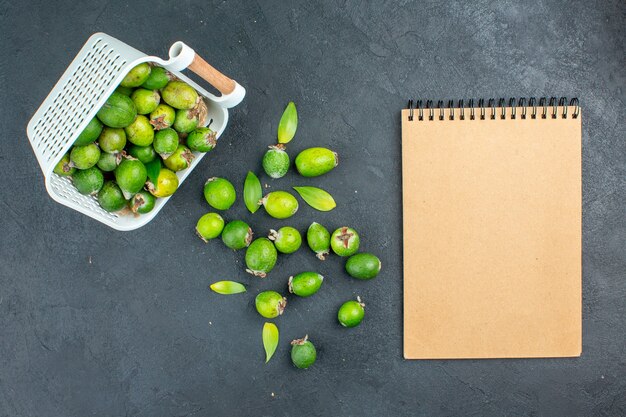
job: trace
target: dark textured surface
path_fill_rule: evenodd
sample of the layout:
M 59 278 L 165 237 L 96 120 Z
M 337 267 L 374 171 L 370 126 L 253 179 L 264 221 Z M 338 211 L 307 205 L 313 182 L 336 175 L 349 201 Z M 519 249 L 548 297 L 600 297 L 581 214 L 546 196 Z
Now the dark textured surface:
M 264 416 L 329 415 L 626 416 L 626 229 L 625 57 L 626 6 L 623 1 L 441 2 L 298 2 L 162 1 L 103 2 L 66 0 L 55 2 L 1 2 L 0 120 L 3 133 L 0 166 L 0 416 Z M 400 130 L 399 111 L 408 98 L 528 97 L 546 95 L 579 96 L 583 106 L 584 233 L 583 356 L 578 359 L 450 361 L 403 361 L 401 349 L 402 322 Z M 182 39 L 249 90 L 245 101 L 231 113 L 231 121 L 217 149 L 207 157 L 155 220 L 136 232 L 118 233 L 49 199 L 39 168 L 25 134 L 26 123 L 90 33 L 104 31 L 144 51 L 164 57 L 171 42 Z M 333 228 L 347 223 L 360 230 L 364 248 L 380 254 L 385 269 L 373 282 L 356 282 L 345 277 L 338 258 L 319 263 L 307 250 L 281 258 L 275 271 L 264 282 L 245 275 L 242 252 L 234 253 L 216 242 L 205 245 L 192 234 L 196 219 L 208 209 L 200 190 L 208 176 L 227 176 L 240 188 L 247 170 L 260 171 L 260 156 L 273 140 L 280 113 L 288 100 L 296 101 L 301 119 L 298 135 L 288 149 L 292 155 L 309 146 L 328 145 L 343 157 L 337 170 L 314 181 L 292 175 L 269 183 L 274 190 L 298 184 L 316 184 L 334 193 L 340 206 L 331 213 L 318 213 L 305 206 L 291 221 L 274 221 L 262 212 L 249 216 L 241 201 L 226 216 L 248 220 L 259 234 L 286 223 L 304 230 L 313 219 Z M 260 289 L 284 289 L 289 273 L 318 268 L 327 278 L 320 294 L 310 299 L 291 299 L 285 315 L 276 320 L 283 338 L 274 359 L 266 366 L 261 341 L 262 319 L 255 313 L 252 299 Z M 288 341 L 308 333 L 319 349 L 318 363 L 306 372 L 290 366 Z M 366 320 L 360 327 L 348 331 L 336 325 L 336 310 L 341 302 L 358 294 L 367 302 Z M 229 278 L 251 284 L 244 296 L 221 297 L 207 291 L 208 283 Z

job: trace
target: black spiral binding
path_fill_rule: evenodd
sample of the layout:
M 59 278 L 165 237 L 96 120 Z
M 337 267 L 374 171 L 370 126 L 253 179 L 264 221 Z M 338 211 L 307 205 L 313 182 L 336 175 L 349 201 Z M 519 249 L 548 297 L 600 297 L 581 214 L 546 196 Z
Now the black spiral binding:
M 467 106 L 470 121 L 476 119 L 476 109 L 480 109 L 479 119 L 484 120 L 488 118 L 492 120 L 498 119 L 505 119 L 507 114 L 506 108 L 511 108 L 510 119 L 517 119 L 517 107 L 522 108 L 518 118 L 524 119 L 550 118 L 555 119 L 560 117 L 564 119 L 568 118 L 568 107 L 575 107 L 570 117 L 574 119 L 578 118 L 580 112 L 579 99 L 573 98 L 568 102 L 566 97 L 548 97 L 541 97 L 538 102 L 535 97 L 517 99 L 512 97 L 507 102 L 505 98 L 499 98 L 496 105 L 496 100 L 492 98 L 488 99 L 485 106 L 485 99 L 479 99 L 476 108 L 474 104 L 474 99 L 468 99 Z M 427 100 L 424 105 L 422 100 L 408 100 L 409 121 L 415 120 L 415 110 L 417 110 L 417 121 L 427 120 L 431 121 L 435 120 L 435 109 L 439 110 L 436 120 L 445 120 L 445 107 L 448 111 L 448 120 L 455 120 L 458 112 L 458 120 L 466 120 L 466 108 L 464 99 L 457 100 L 457 106 L 454 106 L 454 100 L 448 100 L 444 107 L 444 100 L 438 100 L 437 105 L 433 106 L 433 100 Z M 497 113 L 497 108 L 501 109 L 499 117 Z M 559 116 L 559 106 L 562 110 Z M 487 116 L 487 109 L 489 109 L 489 115 Z

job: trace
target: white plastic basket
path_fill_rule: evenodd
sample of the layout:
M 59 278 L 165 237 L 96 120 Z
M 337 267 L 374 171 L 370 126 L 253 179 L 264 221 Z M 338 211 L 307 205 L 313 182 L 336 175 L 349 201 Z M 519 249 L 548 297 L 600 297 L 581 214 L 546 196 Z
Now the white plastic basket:
M 126 231 L 141 227 L 154 218 L 169 198 L 159 198 L 152 212 L 138 216 L 107 212 L 100 207 L 95 197 L 82 195 L 75 189 L 70 179 L 53 173 L 54 166 L 68 151 L 78 136 L 130 70 L 141 62 L 155 62 L 195 88 L 205 101 L 208 110 L 207 121 L 212 120 L 211 129 L 216 131 L 218 140 L 228 123 L 228 109 L 240 103 L 246 94 L 244 88 L 209 65 L 188 46 L 178 41 L 170 48 L 168 61 L 147 55 L 104 33 L 96 33 L 90 37 L 29 122 L 27 129 L 27 134 L 44 175 L 47 192 L 55 201 L 91 217 L 117 230 Z M 188 67 L 223 93 L 218 97 L 208 92 L 180 72 Z M 190 167 L 177 173 L 181 184 L 205 155 L 197 152 Z

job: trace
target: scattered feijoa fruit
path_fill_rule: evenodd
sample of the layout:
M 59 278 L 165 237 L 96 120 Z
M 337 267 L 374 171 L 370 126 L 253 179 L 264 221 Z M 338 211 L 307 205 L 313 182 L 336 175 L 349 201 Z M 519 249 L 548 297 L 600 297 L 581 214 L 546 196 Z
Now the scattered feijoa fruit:
M 256 238 L 247 249 L 245 254 L 246 272 L 258 277 L 265 278 L 269 272 L 273 269 L 277 260 L 277 251 L 273 243 L 268 238 Z
M 288 281 L 288 286 L 289 292 L 302 297 L 309 297 L 317 292 L 323 283 L 323 276 L 316 272 L 303 272 L 290 277 Z
M 358 251 L 360 240 L 358 233 L 352 228 L 344 226 L 335 230 L 331 236 L 331 247 L 334 253 L 342 257 L 354 255 Z
M 138 87 L 144 83 L 148 78 L 151 72 L 151 66 L 147 63 L 141 63 L 131 69 L 120 83 L 121 87 Z
M 124 128 L 130 125 L 134 121 L 137 114 L 137 110 L 135 105 L 129 97 L 123 94 L 114 91 L 98 112 L 97 117 L 104 125 L 115 128 Z
M 94 143 L 82 146 L 74 146 L 70 153 L 70 157 L 71 165 L 76 168 L 84 170 L 92 167 L 96 165 L 100 157 L 101 153 L 99 147 Z
M 350 328 L 354 327 L 361 323 L 363 319 L 364 315 L 364 310 L 365 304 L 362 303 L 359 296 L 356 301 L 353 300 L 345 302 L 338 311 L 338 320 L 342 326 Z
M 321 260 L 325 260 L 329 253 L 330 249 L 330 240 L 331 236 L 328 230 L 322 225 L 314 221 L 309 227 L 307 231 L 307 242 L 310 249 L 316 253 L 317 258 Z
M 293 227 L 287 226 L 283 226 L 278 231 L 271 229 L 268 238 L 273 241 L 276 248 L 280 253 L 287 254 L 293 253 L 297 251 L 300 247 L 302 242 L 302 238 L 299 231 Z
M 162 98 L 167 104 L 177 109 L 192 109 L 196 104 L 198 99 L 198 95 L 195 89 L 190 86 L 186 83 L 182 81 L 174 80 L 176 81 L 171 81 L 166 85 L 162 91 Z
M 360 253 L 351 256 L 347 261 L 345 267 L 346 270 L 349 275 L 355 278 L 365 280 L 371 279 L 377 276 L 381 269 L 382 264 L 378 257 L 370 253 Z
M 144 214 L 148 213 L 153 210 L 156 202 L 156 198 L 152 194 L 145 190 L 141 190 L 134 195 L 133 195 L 129 201 L 129 207 L 133 213 L 140 214 Z
M 76 146 L 81 146 L 89 144 L 93 142 L 97 139 L 101 132 L 103 125 L 96 117 L 90 120 L 90 121 L 85 128 L 80 134 L 73 144 Z
M 115 212 L 120 210 L 125 207 L 126 203 L 122 190 L 118 186 L 114 181 L 106 181 L 102 187 L 98 194 L 98 201 L 101 207 L 105 210 L 109 212 Z
M 298 171 L 303 177 L 314 177 L 322 175 L 334 169 L 338 164 L 338 155 L 329 149 L 320 147 L 313 147 L 305 150 L 299 153 L 295 160 L 295 164 Z
M 212 150 L 216 145 L 216 133 L 207 127 L 201 127 L 192 131 L 188 136 L 186 141 L 187 145 L 192 151 L 199 152 L 208 152 Z
M 277 219 L 285 219 L 294 215 L 298 209 L 298 203 L 294 196 L 285 191 L 273 191 L 262 198 L 261 203 L 269 215 Z
M 61 176 L 69 176 L 73 174 L 76 170 L 72 165 L 70 159 L 70 154 L 65 154 L 61 159 L 55 166 L 53 172 Z
M 159 172 L 157 180 L 155 183 L 151 182 L 147 182 L 147 188 L 151 194 L 158 198 L 171 196 L 178 188 L 179 181 L 177 176 L 174 172 L 170 170 L 165 168 L 161 168 Z
M 268 151 L 265 154 L 262 161 L 263 168 L 267 175 L 275 179 L 282 178 L 288 171 L 290 164 L 290 160 L 289 156 L 285 150 L 283 145 L 276 145 L 274 146 L 270 146 Z
M 257 312 L 262 316 L 266 318 L 275 318 L 283 313 L 288 301 L 282 295 L 275 291 L 263 291 L 256 296 L 255 303 Z
M 235 189 L 231 182 L 223 178 L 213 177 L 207 180 L 204 186 L 204 196 L 208 204 L 212 207 L 218 210 L 227 210 L 233 205 L 236 199 L 236 194 Z
M 101 150 L 107 153 L 117 153 L 123 150 L 127 143 L 125 130 L 121 128 L 114 128 L 107 127 L 103 128 L 99 137 L 98 138 L 98 144 Z
M 78 170 L 72 175 L 73 184 L 80 193 L 84 195 L 94 195 L 98 193 L 104 184 L 104 177 L 101 170 L 95 166 L 84 170 Z
M 292 364 L 293 362 L 294 366 L 300 369 L 306 369 L 313 365 L 316 359 L 316 351 L 315 347 L 308 339 L 308 334 L 304 338 L 300 339 L 296 339 L 291 342 L 292 347 L 291 354 Z
M 196 233 L 205 243 L 212 239 L 219 237 L 222 232 L 224 228 L 225 223 L 223 218 L 219 214 L 215 213 L 206 213 L 199 219 L 196 225 Z
M 222 232 L 222 242 L 229 248 L 235 250 L 243 249 L 251 244 L 253 232 L 247 223 L 240 220 L 233 220 L 225 225 Z

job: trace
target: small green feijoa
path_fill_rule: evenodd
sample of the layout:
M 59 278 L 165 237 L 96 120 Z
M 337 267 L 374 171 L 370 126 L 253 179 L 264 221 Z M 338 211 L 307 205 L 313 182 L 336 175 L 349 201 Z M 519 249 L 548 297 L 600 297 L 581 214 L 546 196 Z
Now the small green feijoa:
M 244 197 L 244 202 L 247 208 L 251 213 L 255 213 L 259 209 L 260 205 L 260 200 L 262 197 L 262 187 L 260 182 L 257 176 L 251 171 L 249 171 L 244 182 L 244 189 L 243 193 Z
M 126 96 L 130 96 L 134 90 L 134 88 L 130 87 L 124 87 L 120 85 L 115 90 L 115 92 L 119 93 Z
M 197 152 L 201 152 L 205 153 L 210 151 L 216 146 L 217 142 L 216 132 L 212 130 L 208 127 L 199 127 L 192 131 L 188 136 L 186 140 L 187 145 L 192 151 Z
M 297 129 L 298 121 L 298 116 L 296 107 L 294 102 L 289 102 L 284 111 L 279 123 L 277 134 L 279 144 L 285 144 L 291 141 L 295 135 Z
M 170 73 L 162 67 L 157 66 L 153 66 L 148 77 L 141 86 L 142 88 L 150 90 L 159 90 L 166 86 L 173 77 Z
M 116 128 L 104 127 L 101 132 L 100 136 L 98 138 L 98 144 L 101 150 L 107 153 L 117 153 L 123 150 L 126 145 L 126 134 L 124 129 L 120 128 Z
M 194 130 L 198 126 L 199 122 L 199 113 L 196 107 L 191 109 L 179 109 L 176 111 L 176 115 L 173 127 L 175 130 L 181 133 L 188 133 Z
M 131 69 L 120 83 L 121 87 L 138 87 L 145 82 L 148 78 L 151 72 L 151 68 L 149 64 L 144 62 L 144 63 L 139 64 Z
M 317 258 L 321 260 L 325 260 L 329 253 L 330 249 L 330 238 L 331 236 L 328 230 L 322 225 L 314 221 L 309 227 L 307 231 L 307 241 L 309 248 L 316 253 Z
M 274 353 L 278 345 L 279 339 L 279 332 L 278 328 L 275 324 L 270 322 L 266 322 L 263 327 L 262 336 L 263 343 L 266 354 L 266 364 L 270 360 Z
M 303 272 L 289 278 L 288 285 L 289 292 L 302 297 L 308 297 L 316 293 L 322 285 L 324 277 L 320 274 L 316 272 Z
M 353 300 L 345 302 L 338 310 L 338 320 L 342 326 L 350 328 L 354 327 L 361 323 L 363 319 L 364 315 L 364 309 L 365 305 L 358 296 L 356 301 Z
M 210 289 L 215 292 L 219 294 L 225 295 L 236 294 L 246 292 L 246 289 L 244 285 L 240 283 L 232 281 L 219 281 L 210 285 Z
M 300 247 L 302 242 L 302 238 L 299 231 L 293 227 L 285 226 L 279 229 L 278 231 L 271 229 L 268 238 L 273 241 L 275 246 L 278 251 L 284 254 L 289 254 L 297 251 Z
M 272 217 L 279 219 L 285 219 L 294 215 L 298 209 L 298 203 L 294 196 L 287 192 L 283 191 L 275 191 L 271 192 L 261 199 L 261 203 L 265 208 L 266 212 Z
M 97 164 L 101 153 L 99 147 L 94 143 L 82 146 L 74 146 L 70 153 L 70 157 L 71 165 L 76 168 L 81 169 L 87 169 L 92 167 Z
M 378 257 L 370 253 L 360 253 L 351 256 L 347 261 L 345 267 L 346 270 L 349 275 L 355 278 L 365 280 L 371 279 L 377 276 L 381 269 L 382 264 Z
M 336 207 L 336 203 L 331 194 L 320 188 L 309 186 L 300 186 L 298 187 L 293 187 L 294 190 L 299 193 L 303 200 L 313 208 L 320 211 L 330 211 Z
M 258 277 L 265 278 L 275 265 L 277 260 L 277 251 L 273 243 L 268 238 L 258 238 L 253 241 L 247 249 L 245 254 L 246 272 Z
M 134 195 L 133 195 L 129 201 L 129 207 L 133 213 L 138 214 L 144 214 L 148 213 L 153 210 L 155 205 L 156 199 L 152 194 L 145 190 L 141 190 Z
M 53 172 L 61 176 L 69 176 L 73 174 L 76 170 L 71 163 L 69 154 L 65 154 L 61 159 L 55 166 Z
M 335 230 L 331 236 L 331 241 L 330 241 L 333 252 L 342 257 L 354 255 L 358 251 L 360 240 L 358 233 L 352 228 L 344 226 Z
M 222 240 L 225 245 L 226 246 L 231 249 L 236 250 L 242 249 L 250 245 L 254 233 L 247 223 L 240 220 L 233 220 L 225 225 L 222 231 Z
M 95 116 L 87 125 L 77 138 L 74 143 L 75 146 L 83 146 L 91 143 L 95 141 L 101 133 L 103 126 L 102 122 L 98 119 Z
M 154 137 L 154 130 L 147 117 L 143 115 L 137 115 L 133 122 L 129 125 L 124 128 L 126 135 L 127 140 L 132 143 L 139 146 L 147 146 L 152 144 Z
M 172 171 L 166 168 L 160 168 L 159 164 L 155 164 L 155 160 L 147 165 L 154 165 L 158 168 L 158 172 L 156 175 L 156 180 L 151 179 L 151 180 L 147 182 L 146 186 L 149 192 L 157 198 L 161 198 L 171 196 L 177 189 L 179 184 L 179 180 L 176 174 Z
M 126 203 L 122 190 L 118 186 L 114 181 L 108 181 L 104 183 L 104 184 L 98 194 L 98 201 L 101 207 L 105 210 L 109 212 L 115 212 L 120 210 L 125 207 Z
M 135 158 L 136 158 L 145 164 L 149 163 L 153 161 L 157 158 L 157 154 L 154 149 L 151 145 L 145 146 L 132 145 L 128 147 L 128 154 Z
M 322 175 L 334 169 L 338 164 L 338 155 L 329 149 L 318 147 L 313 147 L 305 150 L 299 153 L 295 160 L 295 164 L 298 171 L 303 177 L 314 177 Z
M 287 304 L 287 299 L 275 291 L 263 291 L 256 296 L 255 301 L 255 306 L 258 313 L 265 318 L 275 318 L 280 315 L 282 315 Z
M 122 161 L 114 171 L 115 177 L 117 184 L 123 192 L 126 199 L 128 199 L 140 190 L 142 189 L 146 182 L 147 178 L 147 171 L 144 164 L 140 161 L 136 159 L 132 159 L 125 158 Z
M 288 172 L 290 164 L 290 157 L 284 149 L 284 145 L 278 144 L 280 145 L 270 146 L 268 151 L 265 154 L 262 160 L 262 166 L 267 175 L 275 179 L 281 178 Z
M 175 80 L 170 82 L 162 89 L 162 97 L 164 102 L 177 109 L 190 109 L 194 107 L 198 99 L 198 95 L 195 89 L 183 81 Z
M 175 109 L 170 106 L 166 104 L 160 103 L 154 111 L 150 113 L 150 123 L 156 131 L 163 129 L 168 128 L 172 126 L 175 120 Z
M 308 339 L 308 335 L 305 335 L 305 337 L 301 339 L 296 339 L 291 342 L 292 347 L 291 354 L 292 363 L 299 369 L 306 369 L 313 365 L 316 359 L 316 351 L 315 347 Z
M 190 149 L 186 146 L 182 144 L 178 144 L 176 150 L 167 158 L 163 161 L 165 166 L 171 170 L 177 172 L 187 168 L 190 166 L 194 158 L 194 156 Z
M 219 237 L 222 232 L 224 228 L 224 219 L 219 214 L 215 213 L 206 213 L 199 219 L 196 225 L 196 233 L 205 243 L 212 239 Z
M 157 90 L 150 90 L 142 88 L 137 88 L 139 89 L 134 90 L 130 97 L 134 103 L 137 109 L 137 113 L 143 115 L 148 114 L 152 112 L 156 109 L 160 102 L 160 96 Z
M 104 172 L 110 172 L 114 171 L 117 166 L 118 166 L 122 159 L 122 153 L 112 153 L 102 152 L 98 161 L 97 166 Z
M 234 187 L 231 182 L 223 178 L 217 177 L 212 177 L 207 180 L 204 186 L 204 196 L 208 204 L 212 207 L 218 210 L 227 210 L 233 205 L 236 199 L 236 192 Z
M 177 149 L 179 145 L 179 138 L 177 133 L 174 129 L 170 128 L 163 128 L 165 129 L 158 130 L 155 134 L 153 145 L 154 150 L 164 159 L 169 158 Z
M 73 184 L 80 193 L 84 195 L 94 195 L 98 193 L 104 184 L 104 178 L 101 170 L 95 166 L 84 170 L 78 170 L 72 175 Z

